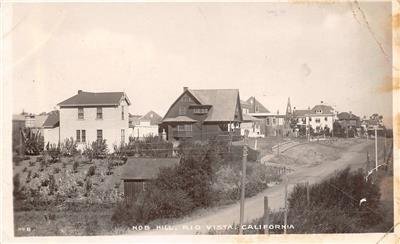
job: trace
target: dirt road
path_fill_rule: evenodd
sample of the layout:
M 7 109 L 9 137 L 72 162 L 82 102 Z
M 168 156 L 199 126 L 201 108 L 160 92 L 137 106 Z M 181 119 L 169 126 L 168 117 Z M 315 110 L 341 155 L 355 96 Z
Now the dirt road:
M 365 167 L 364 163 L 366 159 L 366 150 L 372 147 L 374 141 L 365 141 L 348 147 L 338 160 L 326 161 L 316 166 L 306 166 L 295 171 L 288 175 L 289 182 L 288 187 L 289 193 L 297 183 L 308 181 L 312 183 L 320 181 L 336 171 L 350 166 L 353 168 Z M 211 209 L 202 216 L 194 215 L 185 218 L 171 226 L 166 230 L 139 231 L 133 231 L 128 234 L 186 234 L 207 233 L 207 226 L 228 225 L 239 222 L 239 203 L 235 204 Z M 269 188 L 254 197 L 246 199 L 245 204 L 245 223 L 263 215 L 263 208 L 264 196 L 268 196 L 269 207 L 274 210 L 284 207 L 284 185 L 280 184 Z M 301 150 L 301 148 L 293 149 L 294 150 Z

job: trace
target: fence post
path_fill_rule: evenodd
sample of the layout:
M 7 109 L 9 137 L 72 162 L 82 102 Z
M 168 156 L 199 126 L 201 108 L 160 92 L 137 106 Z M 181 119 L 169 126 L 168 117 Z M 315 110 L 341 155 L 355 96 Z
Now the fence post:
M 240 211 L 239 230 L 239 235 L 242 235 L 243 233 L 242 224 L 243 226 L 244 214 L 245 195 L 245 189 L 246 173 L 247 155 L 247 151 L 246 138 L 243 140 L 245 141 L 243 149 L 242 167 L 242 171 L 241 190 Z
M 269 227 L 268 229 L 269 223 L 269 212 L 268 201 L 268 197 L 266 196 L 264 196 L 264 216 L 263 220 L 264 219 L 263 223 L 267 228 L 265 229 L 264 227 L 264 234 L 269 234 Z

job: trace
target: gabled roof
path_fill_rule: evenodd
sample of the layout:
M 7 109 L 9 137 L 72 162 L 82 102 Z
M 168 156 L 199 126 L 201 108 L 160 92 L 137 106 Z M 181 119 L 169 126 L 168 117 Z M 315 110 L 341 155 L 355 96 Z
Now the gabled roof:
M 12 120 L 15 121 L 25 121 L 25 115 L 21 114 L 13 114 L 12 116 Z
M 59 126 L 59 112 L 58 110 L 54 110 L 48 114 L 47 118 L 44 122 L 43 124 L 43 128 L 54 128 Z
M 254 117 L 248 114 L 243 113 L 243 122 L 248 122 L 261 121 L 261 119 Z
M 34 118 L 34 127 L 37 128 L 42 128 L 44 126 L 44 122 L 47 120 L 48 116 L 48 114 L 44 115 L 36 115 Z
M 130 157 L 127 162 L 124 166 L 122 173 L 121 179 L 126 180 L 149 180 L 157 178 L 159 172 L 161 168 L 166 168 L 175 166 L 179 164 L 180 160 L 179 158 L 140 158 Z
M 249 104 L 250 108 L 250 112 L 253 113 L 270 113 L 270 111 L 253 96 L 246 100 L 246 103 Z M 258 108 L 256 111 L 256 107 Z
M 157 125 L 161 122 L 162 118 L 162 117 L 155 112 L 153 111 L 149 111 L 148 113 L 143 116 L 142 115 L 139 119 L 139 121 L 149 121 L 150 123 L 150 125 Z
M 346 112 L 342 112 L 337 115 L 337 116 L 339 120 L 358 120 L 361 119 L 357 116 L 351 113 Z
M 87 106 L 118 106 L 123 98 L 124 98 L 129 106 L 131 104 L 128 98 L 124 92 L 102 92 L 98 93 L 90 92 L 78 91 L 78 94 L 71 97 L 58 104 L 61 107 Z
M 318 113 L 315 111 L 320 111 L 321 109 L 323 115 L 324 114 L 332 114 L 334 113 L 334 109 L 331 106 L 327 105 L 320 104 L 315 106 L 311 109 L 310 113 L 314 114 Z
M 311 111 L 309 110 L 293 110 L 293 115 L 296 116 L 300 117 L 302 116 L 306 116 L 306 115 L 311 113 Z
M 236 108 L 238 101 L 240 107 L 239 90 L 237 89 L 213 89 L 191 90 L 190 88 L 189 92 L 203 105 L 210 105 L 212 106 L 208 113 L 207 117 L 204 122 L 211 122 L 232 121 L 236 121 L 235 116 Z

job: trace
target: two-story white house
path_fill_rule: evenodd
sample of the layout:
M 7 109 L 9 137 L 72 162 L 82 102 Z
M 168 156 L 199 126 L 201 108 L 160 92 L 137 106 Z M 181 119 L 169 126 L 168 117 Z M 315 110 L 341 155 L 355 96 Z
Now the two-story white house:
M 298 110 L 294 107 L 293 114 L 294 117 L 297 121 L 297 126 L 302 126 L 311 127 L 317 132 L 321 131 L 326 127 L 332 131 L 334 122 L 336 117 L 336 113 L 332 107 L 328 105 L 325 105 L 321 100 L 321 104 L 315 105 L 312 109 L 308 108 L 307 110 Z
M 129 139 L 129 107 L 131 103 L 124 92 L 104 92 L 98 93 L 90 92 L 86 92 L 79 90 L 77 94 L 58 104 L 60 111 L 59 116 L 60 120 L 59 124 L 60 128 L 60 142 L 71 137 L 78 143 L 78 149 L 83 149 L 86 144 L 105 139 L 109 150 L 113 151 L 114 144 L 118 146 L 123 143 L 127 143 Z

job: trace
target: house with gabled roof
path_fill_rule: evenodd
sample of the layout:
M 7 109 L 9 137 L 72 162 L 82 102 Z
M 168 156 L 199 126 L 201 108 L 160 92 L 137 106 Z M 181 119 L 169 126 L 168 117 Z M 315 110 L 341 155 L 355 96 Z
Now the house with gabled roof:
M 131 103 L 127 96 L 124 92 L 87 92 L 79 90 L 77 94 L 63 101 L 58 104 L 59 108 L 60 139 L 61 141 L 72 137 L 78 144 L 78 149 L 83 149 L 85 144 L 101 140 L 105 140 L 109 150 L 112 151 L 114 147 L 128 142 L 129 118 L 129 107 Z
M 184 87 L 182 94 L 174 101 L 168 110 L 160 124 L 160 131 L 165 131 L 168 141 L 177 141 L 185 139 L 199 140 L 202 141 L 219 137 L 234 140 L 240 138 L 240 125 L 243 120 L 239 93 L 239 89 L 207 89 L 195 90 Z
M 143 138 L 147 136 L 155 136 L 159 134 L 159 123 L 161 122 L 162 118 L 160 115 L 153 111 L 149 111 L 149 112 L 142 116 L 140 116 L 136 117 L 135 115 L 129 116 L 132 118 L 131 129 L 132 127 L 132 132 L 131 136 L 135 138 L 139 138 L 139 139 Z
M 309 127 L 313 128 L 317 133 L 327 128 L 331 131 L 333 128 L 333 124 L 336 118 L 336 113 L 333 107 L 325 104 L 322 100 L 321 103 L 317 105 L 310 109 L 303 110 L 299 110 L 294 107 L 293 112 L 293 117 L 297 123 L 297 127 L 303 126 L 309 128 Z

